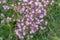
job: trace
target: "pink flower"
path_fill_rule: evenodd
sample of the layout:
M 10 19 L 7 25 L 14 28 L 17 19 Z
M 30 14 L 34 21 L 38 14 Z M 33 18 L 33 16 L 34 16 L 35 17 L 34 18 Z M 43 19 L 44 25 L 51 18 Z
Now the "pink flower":
M 21 22 L 24 22 L 24 18 L 23 19 L 22 17 Z
M 39 18 L 43 18 L 45 16 L 43 14 L 39 16 Z
M 29 2 L 27 3 L 31 5 L 33 1 L 31 1 Z
M 41 10 L 37 11 L 40 13 L 41 13 Z
M 27 14 L 24 16 L 29 17 L 29 15 Z
M 40 29 L 43 30 L 47 27 L 40 26 Z
M 37 32 L 35 30 L 31 30 L 30 33 L 31 34 Z
M 25 7 L 22 7 L 20 10 L 20 14 L 21 14 L 25 11 Z
M 38 21 L 36 21 L 36 24 L 40 24 L 40 22 Z
M 6 0 L 1 1 L 4 3 L 6 3 Z
M 23 0 L 23 2 L 28 2 L 28 0 Z
M 17 34 L 15 35 L 20 35 L 18 32 L 20 31 L 18 30 L 13 31 Z
M 47 23 L 49 22 L 45 21 L 45 25 L 49 24 Z
M 21 27 L 20 23 L 17 23 L 18 28 L 22 28 Z
M 44 20 L 45 19 L 41 19 L 40 22 L 43 22 Z
M 25 38 L 23 37 L 25 36 L 19 35 L 17 36 L 21 39 Z
M 34 5 L 39 6 L 39 3 L 37 2 L 34 3 L 36 4 Z
M 50 4 L 51 6 L 54 2 L 54 0 L 52 0 Z
M 24 27 L 24 23 L 20 23 L 22 27 L 23 25 Z
M 26 26 L 24 24 L 23 30 L 27 29 L 26 28 Z
M 10 9 L 10 7 L 6 5 L 3 5 L 3 7 L 6 11 L 6 9 Z
M 25 20 L 29 21 L 31 19 L 28 18 Z
M 7 17 L 6 21 L 9 22 L 10 22 L 12 18 L 8 17 Z
M 39 0 L 35 0 L 38 2 L 39 2 Z
M 29 25 L 29 23 L 30 22 L 26 21 L 26 25 Z
M 23 35 L 26 35 L 26 32 L 23 32 Z

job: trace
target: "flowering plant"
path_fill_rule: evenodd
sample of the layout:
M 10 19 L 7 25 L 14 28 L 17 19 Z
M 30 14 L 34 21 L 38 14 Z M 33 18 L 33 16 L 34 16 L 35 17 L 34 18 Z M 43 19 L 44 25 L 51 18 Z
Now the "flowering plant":
M 0 0 L 0 5 L 2 6 L 0 8 L 1 9 L 1 14 L 0 15 L 1 15 L 0 20 L 1 22 L 0 23 L 1 25 L 3 25 L 2 28 L 3 26 L 8 26 L 9 27 L 9 30 L 10 32 L 9 33 L 14 33 L 16 37 L 16 38 L 18 38 L 18 39 L 12 39 L 12 36 L 10 40 L 12 39 L 12 40 L 24 40 L 25 38 L 26 40 L 31 40 L 32 39 L 32 40 L 35 40 L 35 39 L 32 39 L 32 38 L 35 38 L 35 37 L 38 36 L 38 38 L 36 38 L 36 40 L 39 40 L 40 36 L 44 34 L 44 32 L 49 31 L 48 29 L 51 29 L 48 27 L 49 26 L 49 21 L 48 20 L 51 20 L 49 19 L 50 17 L 47 17 L 51 15 L 48 15 L 49 9 L 52 10 L 51 8 L 49 8 L 47 9 L 47 7 L 51 7 L 51 6 L 54 6 L 55 2 L 54 0 L 11 0 L 11 2 L 7 2 L 10 1 L 10 0 Z M 35 36 L 36 33 L 38 34 Z M 10 35 L 13 35 L 11 34 L 9 35 L 10 38 Z M 6 40 L 8 40 L 7 38 Z M 14 30 L 12 31 L 12 30 Z M 4 25 L 3 25 L 4 24 Z M 12 28 L 13 28 L 13 29 Z M 43 39 L 42 40 L 43 40 Z

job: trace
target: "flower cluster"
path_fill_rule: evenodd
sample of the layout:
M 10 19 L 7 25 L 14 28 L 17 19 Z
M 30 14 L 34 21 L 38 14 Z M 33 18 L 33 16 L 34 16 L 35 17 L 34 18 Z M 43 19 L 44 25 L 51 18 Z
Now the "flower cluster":
M 6 0 L 0 0 L 0 3 L 6 3 Z
M 6 9 L 9 10 L 11 8 L 9 6 L 5 5 L 3 5 L 3 9 L 6 10 Z
M 24 14 L 24 16 L 20 19 L 19 19 L 17 23 L 18 29 L 15 30 L 16 35 L 21 39 L 25 39 L 24 38 L 26 34 L 28 39 L 32 37 L 33 37 L 33 35 L 36 31 L 40 30 L 44 30 L 46 27 L 42 25 L 47 25 L 48 23 L 48 22 L 44 20 L 44 18 L 47 14 L 46 15 L 47 12 L 45 8 L 49 3 L 53 4 L 54 2 L 54 0 L 51 1 L 53 2 L 49 2 L 49 0 L 41 0 L 41 2 L 38 0 L 18 0 L 21 2 L 19 3 L 18 3 L 21 7 L 19 11 L 21 13 L 19 14 Z M 31 35 L 32 35 L 32 36 L 31 37 Z

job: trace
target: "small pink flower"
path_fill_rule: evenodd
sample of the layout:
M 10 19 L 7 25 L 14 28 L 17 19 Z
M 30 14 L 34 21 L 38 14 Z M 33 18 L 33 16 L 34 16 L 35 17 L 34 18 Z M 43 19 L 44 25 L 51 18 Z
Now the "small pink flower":
M 24 30 L 23 33 L 24 37 L 26 34 L 26 32 Z
M 29 2 L 27 3 L 31 5 L 33 1 L 31 1 Z
M 24 16 L 29 17 L 29 15 L 27 14 Z
M 38 25 L 34 25 L 34 27 L 38 28 Z
M 17 32 L 20 32 L 17 30 L 13 31 L 17 34 L 15 35 L 21 35 Z
M 40 26 L 40 29 L 43 30 L 47 27 Z
M 45 21 L 45 25 L 49 24 L 47 23 L 49 22 Z
M 23 37 L 25 36 L 19 35 L 17 36 L 21 39 L 25 38 Z
M 45 19 L 41 19 L 40 22 L 43 22 L 44 20 Z
M 38 21 L 36 21 L 36 24 L 40 24 L 40 22 Z
M 24 23 L 20 23 L 22 27 L 23 25 L 24 27 Z
M 39 2 L 39 0 L 35 0 L 38 2 Z
M 39 6 L 39 3 L 37 2 L 34 3 L 36 4 L 34 5 Z
M 31 17 L 29 17 L 31 21 L 35 20 Z
M 1 1 L 4 3 L 6 3 L 6 0 Z
M 45 16 L 43 14 L 39 16 L 39 18 L 43 18 Z
M 31 19 L 28 18 L 25 20 L 29 21 Z
M 27 29 L 26 28 L 26 26 L 24 24 L 23 30 Z
M 42 11 L 40 10 L 37 11 L 40 15 Z
M 54 1 L 55 0 L 52 0 L 50 4 L 51 5 L 53 5 Z
M 30 33 L 30 34 L 35 33 L 35 30 L 31 30 Z
M 26 21 L 26 25 L 29 25 L 29 23 L 30 22 Z
M 23 0 L 23 2 L 28 2 L 28 0 Z
M 10 7 L 6 5 L 3 5 L 3 7 L 6 11 L 6 9 L 10 9 Z
M 33 11 L 32 9 L 32 13 L 35 13 L 34 9 Z
M 22 28 L 21 27 L 20 23 L 17 23 L 18 28 Z
M 8 17 L 7 17 L 6 21 L 9 22 L 10 22 L 12 18 Z
M 24 22 L 24 18 L 23 19 L 22 17 L 21 22 Z
M 21 14 L 25 11 L 25 7 L 22 7 L 20 10 L 20 14 Z

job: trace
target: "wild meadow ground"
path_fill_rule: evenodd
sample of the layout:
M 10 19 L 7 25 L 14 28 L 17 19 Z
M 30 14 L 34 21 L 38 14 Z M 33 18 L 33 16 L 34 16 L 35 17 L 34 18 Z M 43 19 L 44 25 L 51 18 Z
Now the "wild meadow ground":
M 13 9 L 15 7 L 12 7 L 14 5 L 11 6 L 11 4 L 17 4 L 18 0 L 7 0 L 7 2 L 6 3 L 0 2 L 0 40 L 20 40 L 16 34 L 15 34 L 14 30 L 17 29 L 16 22 L 17 21 L 12 21 L 13 19 L 17 19 L 22 17 L 24 15 L 19 15 L 19 11 L 18 13 L 17 11 Z M 60 0 L 53 0 L 56 2 L 51 6 L 49 5 L 46 7 L 47 13 L 46 17 L 43 19 L 46 19 L 48 21 L 48 25 L 46 26 L 46 30 L 40 31 L 41 32 L 37 31 L 37 32 L 32 35 L 34 35 L 33 38 L 29 39 L 32 40 L 60 40 Z M 12 9 L 6 10 L 3 9 L 3 5 L 7 5 L 11 7 L 11 8 Z M 6 21 L 10 21 L 5 19 L 8 17 L 12 17 L 12 20 L 9 22 Z M 23 39 L 26 40 L 26 38 Z M 13 15 L 15 16 L 12 16 Z

